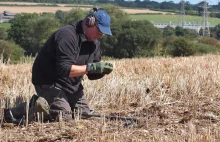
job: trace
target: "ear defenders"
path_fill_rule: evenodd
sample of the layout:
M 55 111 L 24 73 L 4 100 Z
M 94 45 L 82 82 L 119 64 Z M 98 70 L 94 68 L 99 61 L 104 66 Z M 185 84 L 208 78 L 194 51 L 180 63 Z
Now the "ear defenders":
M 91 27 L 95 26 L 96 20 L 95 14 L 98 10 L 102 9 L 102 10 L 104 9 L 95 7 L 94 9 L 93 7 L 93 11 L 89 13 L 87 17 L 86 18 L 86 25 L 87 27 Z

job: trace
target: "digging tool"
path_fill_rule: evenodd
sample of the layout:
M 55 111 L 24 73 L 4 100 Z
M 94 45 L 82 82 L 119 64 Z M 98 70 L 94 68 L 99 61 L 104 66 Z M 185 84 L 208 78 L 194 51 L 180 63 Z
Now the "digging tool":
M 123 116 L 113 115 L 108 115 L 94 114 L 86 114 L 87 117 L 96 117 L 108 119 L 113 120 L 121 120 L 126 122 L 122 125 L 125 127 L 132 126 L 136 126 L 138 123 L 139 122 L 137 118 Z
M 9 109 L 5 109 L 5 115 L 4 122 L 9 123 L 13 123 L 18 125 L 25 124 L 25 117 L 24 117 L 26 113 L 25 108 L 26 110 L 26 102 L 23 103 L 19 105 L 15 108 Z M 108 119 L 113 120 L 121 120 L 126 122 L 122 125 L 125 127 L 132 126 L 136 126 L 139 122 L 139 120 L 137 118 L 124 116 L 113 115 L 95 114 L 91 113 L 89 114 L 83 114 L 84 116 L 88 118 L 92 117 L 96 117 Z M 34 113 L 36 109 L 35 107 L 36 103 L 36 101 L 40 98 L 36 95 L 33 95 L 30 101 L 29 106 L 28 117 L 29 122 L 33 121 L 34 119 Z M 48 111 L 50 110 L 47 107 L 43 109 L 48 109 Z M 46 105 L 50 106 L 47 104 L 46 104 Z M 49 116 L 49 112 L 48 113 Z

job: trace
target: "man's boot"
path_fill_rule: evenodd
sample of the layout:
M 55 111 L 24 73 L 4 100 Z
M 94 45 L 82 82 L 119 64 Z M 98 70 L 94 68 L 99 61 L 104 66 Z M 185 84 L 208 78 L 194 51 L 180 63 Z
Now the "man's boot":
M 46 100 L 45 99 L 34 94 L 31 99 L 29 105 L 28 117 L 28 121 L 29 123 L 36 120 L 36 121 L 46 121 L 50 119 L 49 114 L 49 106 Z M 6 123 L 23 124 L 25 123 L 26 117 L 26 108 L 27 102 L 24 102 L 11 109 L 4 109 L 4 122 Z M 39 115 L 36 114 L 38 113 Z M 43 116 L 42 115 L 43 113 Z M 43 117 L 43 120 L 42 119 Z
M 19 118 L 20 119 L 15 118 L 11 110 L 9 109 L 4 109 L 4 117 L 3 122 L 6 123 L 12 123 L 18 125 L 24 125 L 25 123 L 25 117 Z
M 17 125 L 21 125 L 26 123 L 26 108 L 27 102 L 23 102 L 23 103 L 16 105 L 16 107 L 9 109 L 4 109 L 4 123 L 12 123 Z M 30 101 L 29 106 L 29 115 L 28 113 L 29 117 L 28 118 L 29 122 L 33 121 L 34 117 L 34 105 L 36 101 L 38 98 L 38 96 L 37 95 L 33 95 Z

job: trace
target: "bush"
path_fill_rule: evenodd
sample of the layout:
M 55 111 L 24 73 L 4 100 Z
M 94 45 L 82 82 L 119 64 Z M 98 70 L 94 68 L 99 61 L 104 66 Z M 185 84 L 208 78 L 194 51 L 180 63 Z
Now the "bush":
M 195 52 L 194 48 L 193 50 L 193 45 L 192 41 L 185 39 L 187 38 L 181 37 L 180 37 L 173 36 L 169 37 L 164 40 L 162 44 L 161 55 L 170 55 L 175 57 L 180 56 L 189 56 L 194 54 Z
M 172 27 L 168 25 L 168 26 L 165 27 L 163 31 L 163 37 L 166 38 L 174 35 L 175 33 L 175 29 Z
M 178 38 L 178 39 L 174 41 L 172 48 L 171 46 L 170 54 L 175 57 L 184 56 L 189 56 L 195 54 L 195 50 L 193 49 L 193 45 L 190 41 L 185 39 L 186 38 Z
M 1 40 L 0 41 L 0 54 L 3 55 L 3 60 L 4 62 L 8 60 L 9 59 L 13 62 L 11 63 L 16 63 L 23 55 L 24 51 L 23 49 L 14 43 L 13 42 L 9 42 Z
M 216 47 L 217 46 L 210 45 L 203 43 L 195 43 L 194 42 L 193 47 L 197 55 L 206 54 L 211 53 L 215 53 L 220 52 L 220 48 Z
M 220 44 L 219 40 L 215 39 L 216 38 L 206 37 L 202 37 L 197 40 L 199 41 L 197 42 L 202 43 L 214 46 L 220 48 Z
M 21 59 L 21 57 L 25 56 L 24 55 L 24 51 L 23 48 L 22 48 L 18 45 L 11 41 L 9 43 L 13 50 L 12 51 L 12 55 L 10 59 L 14 62 L 12 63 L 15 63 Z
M 0 40 L 5 40 L 7 37 L 7 28 L 3 27 L 0 27 Z
M 159 55 L 166 56 L 171 54 L 169 52 L 171 51 L 169 51 L 173 43 L 178 37 L 176 36 L 171 36 L 166 38 L 162 41 L 159 51 Z
M 171 55 L 172 56 L 184 56 L 195 55 L 199 55 L 211 53 L 215 53 L 220 52 L 220 42 L 217 40 L 213 38 L 207 37 L 201 37 L 196 40 L 199 42 L 194 42 L 182 37 L 180 37 L 172 36 L 167 38 L 162 42 L 162 46 L 160 48 L 160 55 L 167 56 Z

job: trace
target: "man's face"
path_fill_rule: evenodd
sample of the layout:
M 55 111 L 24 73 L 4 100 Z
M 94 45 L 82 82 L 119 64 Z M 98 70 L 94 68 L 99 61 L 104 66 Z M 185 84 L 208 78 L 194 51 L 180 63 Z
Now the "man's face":
M 100 32 L 100 31 L 97 26 L 98 25 L 96 25 L 92 27 L 88 27 L 86 30 L 86 31 L 85 35 L 88 41 L 93 41 L 97 39 L 102 37 L 104 34 Z

